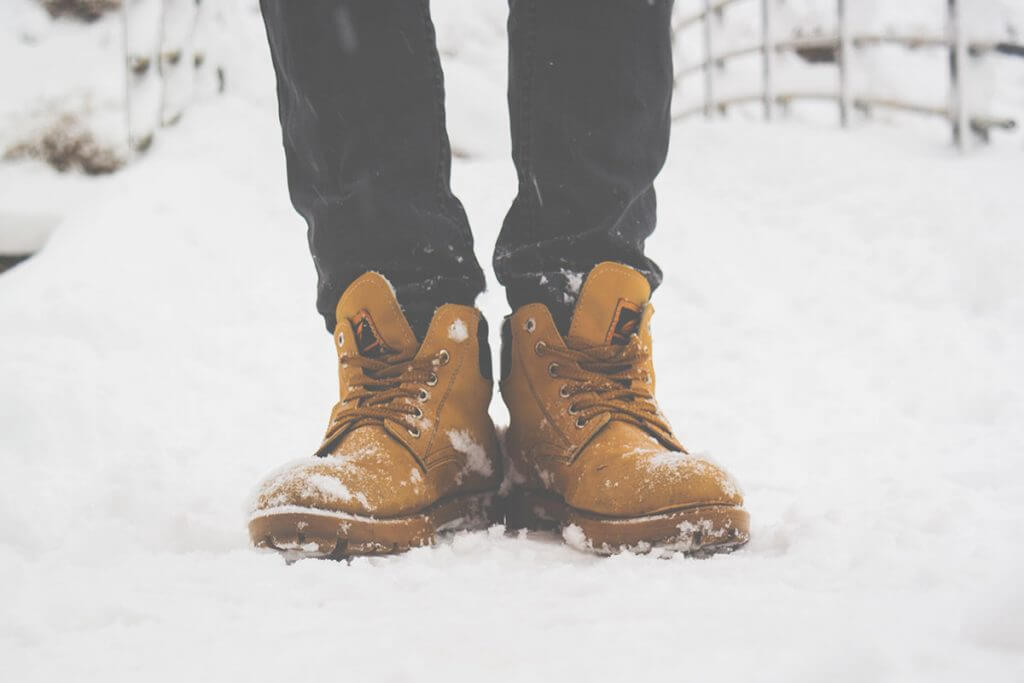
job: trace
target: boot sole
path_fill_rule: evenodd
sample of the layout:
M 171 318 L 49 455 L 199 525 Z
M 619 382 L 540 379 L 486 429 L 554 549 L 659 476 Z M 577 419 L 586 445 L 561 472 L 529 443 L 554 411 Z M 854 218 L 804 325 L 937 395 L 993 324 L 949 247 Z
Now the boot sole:
M 273 508 L 254 513 L 249 522 L 249 533 L 253 546 L 277 551 L 290 561 L 307 558 L 343 559 L 354 556 L 393 554 L 433 544 L 441 532 L 485 528 L 501 519 L 496 493 L 484 493 L 452 497 L 438 502 L 417 514 L 392 518 L 375 517 L 292 506 Z
M 749 541 L 749 514 L 740 507 L 725 505 L 691 506 L 652 515 L 635 517 L 610 517 L 574 508 L 553 494 L 526 490 L 512 491 L 506 505 L 506 523 L 510 528 L 553 529 L 560 531 L 567 542 L 574 547 L 603 555 L 610 555 L 625 551 L 644 554 L 681 553 L 694 556 L 703 556 L 735 550 Z

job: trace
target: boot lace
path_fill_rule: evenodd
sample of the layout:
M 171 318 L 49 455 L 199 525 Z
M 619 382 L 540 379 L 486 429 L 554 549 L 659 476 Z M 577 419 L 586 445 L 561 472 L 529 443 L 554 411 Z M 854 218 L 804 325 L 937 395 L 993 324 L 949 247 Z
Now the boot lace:
M 387 419 L 404 425 L 411 435 L 418 437 L 420 432 L 414 421 L 423 417 L 422 409 L 415 403 L 426 401 L 429 396 L 428 387 L 437 384 L 436 368 L 448 362 L 450 356 L 446 350 L 441 350 L 436 356 L 423 358 L 410 358 L 406 356 L 387 356 L 378 359 L 355 355 L 344 355 L 341 359 L 343 364 L 361 368 L 362 380 L 350 383 L 350 391 L 344 400 L 338 402 L 334 408 L 325 441 L 330 442 L 350 430 L 369 424 L 383 425 Z
M 548 374 L 564 381 L 560 389 L 560 397 L 570 400 L 568 412 L 576 417 L 576 426 L 582 429 L 591 418 L 607 413 L 611 418 L 631 423 L 656 434 L 671 434 L 671 428 L 658 408 L 650 386 L 650 378 L 645 368 L 651 352 L 643 347 L 638 336 L 633 336 L 626 345 L 607 344 L 581 349 L 561 348 L 548 345 L 542 341 L 535 346 L 536 354 L 553 358 L 548 367 Z

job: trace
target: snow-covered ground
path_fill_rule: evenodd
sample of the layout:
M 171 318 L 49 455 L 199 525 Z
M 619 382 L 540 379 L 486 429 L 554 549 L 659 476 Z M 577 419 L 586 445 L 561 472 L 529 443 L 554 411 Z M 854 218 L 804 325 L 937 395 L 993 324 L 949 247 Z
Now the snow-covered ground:
M 688 444 L 728 465 L 745 488 L 754 537 L 743 551 L 706 560 L 587 556 L 547 534 L 465 533 L 398 557 L 287 565 L 247 547 L 244 502 L 263 473 L 316 447 L 335 392 L 333 346 L 313 308 L 314 278 L 301 223 L 288 204 L 271 74 L 256 15 L 246 14 L 241 43 L 249 67 L 224 97 L 202 101 L 140 161 L 109 177 L 59 176 L 37 162 L 0 163 L 0 235 L 29 242 L 55 227 L 41 253 L 0 277 L 0 661 L 8 681 L 251 681 L 330 677 L 347 680 L 1024 681 L 1024 675 L 1024 262 L 1024 152 L 1013 138 L 961 157 L 948 148 L 942 127 L 868 124 L 844 133 L 829 123 L 689 122 L 677 127 L 659 190 L 660 228 L 649 247 L 666 269 L 666 282 L 656 295 L 655 334 L 660 400 Z M 504 46 L 485 37 L 501 30 L 501 9 L 469 13 L 450 1 L 436 4 L 448 79 L 456 190 L 467 206 L 485 264 L 514 189 L 503 100 Z M 507 310 L 492 276 L 480 303 L 494 325 Z M 500 424 L 508 415 L 497 398 L 491 412 Z

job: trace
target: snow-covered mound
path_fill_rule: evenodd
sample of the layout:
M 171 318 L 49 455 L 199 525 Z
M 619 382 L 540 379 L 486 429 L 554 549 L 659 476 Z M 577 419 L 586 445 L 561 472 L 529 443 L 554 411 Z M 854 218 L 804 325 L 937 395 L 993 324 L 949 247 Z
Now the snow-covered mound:
M 244 31 L 253 49 L 245 88 L 199 104 L 138 163 L 104 179 L 57 175 L 37 162 L 0 163 L 0 218 L 24 226 L 45 215 L 53 234 L 38 255 L 0 276 L 0 654 L 6 679 L 17 681 L 274 681 L 325 676 L 354 681 L 413 680 L 1020 681 L 1024 675 L 1024 552 L 1019 533 L 1024 516 L 1024 195 L 1022 150 L 1006 143 L 962 157 L 942 146 L 943 137 L 870 124 L 846 133 L 827 126 L 695 121 L 675 128 L 670 160 L 659 183 L 660 227 L 649 247 L 667 271 L 654 322 L 660 400 L 686 443 L 730 467 L 747 495 L 753 539 L 743 551 L 706 560 L 588 556 L 548 534 L 466 533 L 399 557 L 289 565 L 247 547 L 244 503 L 260 476 L 316 447 L 335 392 L 333 347 L 313 307 L 314 278 L 301 223 L 288 204 L 272 80 L 257 16 L 247 15 Z M 485 264 L 514 189 L 503 101 L 503 45 L 478 38 L 501 30 L 501 8 L 472 13 L 438 2 L 441 45 L 447 62 L 452 138 L 467 156 L 456 160 L 453 185 L 467 207 Z M 480 303 L 495 327 L 507 307 L 492 277 Z M 491 407 L 498 424 L 508 420 L 499 398 Z

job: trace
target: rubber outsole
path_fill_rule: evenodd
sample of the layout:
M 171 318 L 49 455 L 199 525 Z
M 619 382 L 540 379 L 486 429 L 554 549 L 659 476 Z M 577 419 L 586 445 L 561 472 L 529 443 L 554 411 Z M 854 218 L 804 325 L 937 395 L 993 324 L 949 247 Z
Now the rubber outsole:
M 384 518 L 289 506 L 257 511 L 249 521 L 249 534 L 254 546 L 279 552 L 289 561 L 308 558 L 344 559 L 356 556 L 392 554 L 435 543 L 439 534 L 448 531 L 482 529 L 504 520 L 509 529 L 555 530 L 561 532 L 567 543 L 579 549 L 607 556 L 625 551 L 637 553 L 681 553 L 698 557 L 733 551 L 749 541 L 749 514 L 742 508 L 724 505 L 695 506 L 641 517 L 608 517 L 573 508 L 552 494 L 519 489 L 501 501 L 495 493 L 474 494 L 446 499 L 416 515 Z
M 552 494 L 520 489 L 513 492 L 506 503 L 506 523 L 509 528 L 552 529 L 560 531 L 567 542 L 574 547 L 604 555 L 609 555 L 625 551 L 637 553 L 682 553 L 687 555 L 700 556 L 733 551 L 749 541 L 749 514 L 740 507 L 725 505 L 708 505 L 685 507 L 652 515 L 635 517 L 609 517 L 574 508 Z
M 439 502 L 419 513 L 402 517 L 382 518 L 290 506 L 257 511 L 249 520 L 249 535 L 254 546 L 278 551 L 289 560 L 309 558 L 345 559 L 354 556 L 391 554 L 433 544 L 441 532 L 485 528 L 502 520 L 496 492 L 453 497 Z

